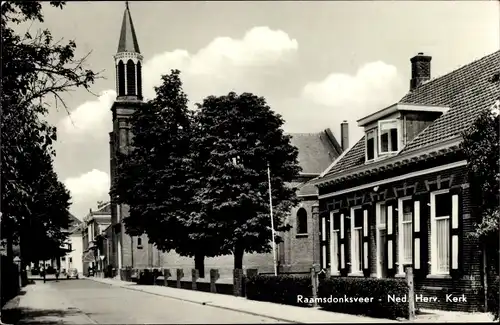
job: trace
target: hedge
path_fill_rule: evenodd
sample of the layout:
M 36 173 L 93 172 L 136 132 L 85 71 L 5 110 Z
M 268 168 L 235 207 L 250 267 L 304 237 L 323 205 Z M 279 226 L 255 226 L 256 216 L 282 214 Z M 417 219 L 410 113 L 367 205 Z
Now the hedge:
M 499 289 L 500 285 L 500 279 L 498 276 L 493 283 L 491 283 L 488 289 L 488 306 L 489 312 L 493 314 L 494 318 L 495 321 L 499 319 L 500 317 L 500 299 L 499 295 L 500 295 Z
M 409 317 L 408 302 L 391 302 L 388 296 L 400 297 L 407 300 L 409 288 L 405 280 L 401 279 L 388 278 L 384 279 L 368 278 L 329 278 L 320 282 L 318 290 L 318 304 L 324 309 L 329 311 L 392 319 Z M 368 298 L 361 301 L 356 301 L 356 298 Z
M 151 270 L 147 269 L 144 269 L 140 271 L 138 278 L 138 284 L 145 285 L 153 285 L 154 283 L 153 273 Z
M 260 275 L 257 275 L 247 278 L 246 285 L 246 295 L 248 299 L 262 301 L 305 307 L 310 306 L 306 303 L 298 302 L 297 296 L 311 297 L 312 293 L 312 285 L 310 277 L 305 277 L 285 275 L 272 276 Z

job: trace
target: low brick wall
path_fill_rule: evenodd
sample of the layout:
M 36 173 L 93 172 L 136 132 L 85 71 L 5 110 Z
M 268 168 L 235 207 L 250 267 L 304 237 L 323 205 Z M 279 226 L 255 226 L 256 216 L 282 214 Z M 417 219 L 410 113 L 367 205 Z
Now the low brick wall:
M 165 286 L 183 289 L 217 293 L 231 295 L 245 296 L 245 282 L 246 276 L 244 270 L 234 270 L 232 278 L 225 277 L 221 278 L 220 274 L 218 269 L 212 269 L 206 274 L 204 278 L 199 278 L 198 271 L 193 269 L 189 270 L 179 269 L 141 269 L 127 270 L 120 270 L 122 279 L 129 280 L 142 284 Z M 247 269 L 247 275 L 258 274 L 258 269 Z M 236 282 L 237 287 L 233 286 Z

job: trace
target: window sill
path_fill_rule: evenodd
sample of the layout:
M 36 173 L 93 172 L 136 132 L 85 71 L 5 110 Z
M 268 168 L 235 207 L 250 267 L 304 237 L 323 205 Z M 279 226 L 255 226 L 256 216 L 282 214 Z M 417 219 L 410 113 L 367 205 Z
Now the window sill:
M 295 234 L 297 235 L 294 237 L 299 238 L 306 238 L 308 237 L 308 233 L 303 233 L 299 234 Z
M 447 274 L 429 274 L 425 277 L 428 279 L 450 279 L 452 278 L 451 275 Z
M 404 273 L 398 273 L 394 276 L 397 278 L 405 278 L 406 276 L 406 274 Z
M 142 245 L 138 245 L 137 248 L 137 249 L 141 249 L 144 247 Z
M 331 276 L 340 276 L 340 272 L 334 272 L 329 275 Z
M 364 275 L 362 271 L 360 271 L 358 272 L 349 273 L 348 275 L 350 277 L 364 277 Z
M 386 152 L 381 152 L 379 153 L 379 157 L 386 157 L 395 155 L 399 153 L 399 151 L 390 151 Z

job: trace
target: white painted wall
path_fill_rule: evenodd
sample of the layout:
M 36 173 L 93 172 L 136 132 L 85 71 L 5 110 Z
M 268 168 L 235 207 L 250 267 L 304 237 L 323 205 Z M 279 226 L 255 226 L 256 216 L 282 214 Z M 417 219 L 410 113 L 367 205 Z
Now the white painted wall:
M 68 239 L 68 243 L 70 243 L 73 251 L 66 254 L 65 261 L 61 261 L 61 268 L 65 268 L 67 270 L 70 268 L 76 268 L 80 274 L 83 272 L 83 260 L 82 262 L 83 254 L 83 241 L 82 234 L 77 232 L 78 233 L 71 234 Z

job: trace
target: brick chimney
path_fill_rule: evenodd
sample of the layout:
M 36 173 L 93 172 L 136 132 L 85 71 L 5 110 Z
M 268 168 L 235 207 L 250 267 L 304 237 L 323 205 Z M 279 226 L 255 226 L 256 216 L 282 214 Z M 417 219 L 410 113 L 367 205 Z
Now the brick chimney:
M 410 87 L 410 91 L 412 91 L 431 78 L 431 61 L 432 57 L 424 55 L 425 54 L 421 52 L 417 54 L 417 55 L 410 59 L 411 63 L 411 74 Z
M 348 123 L 345 119 L 341 124 L 341 146 L 343 151 L 345 151 L 349 148 L 348 129 Z

